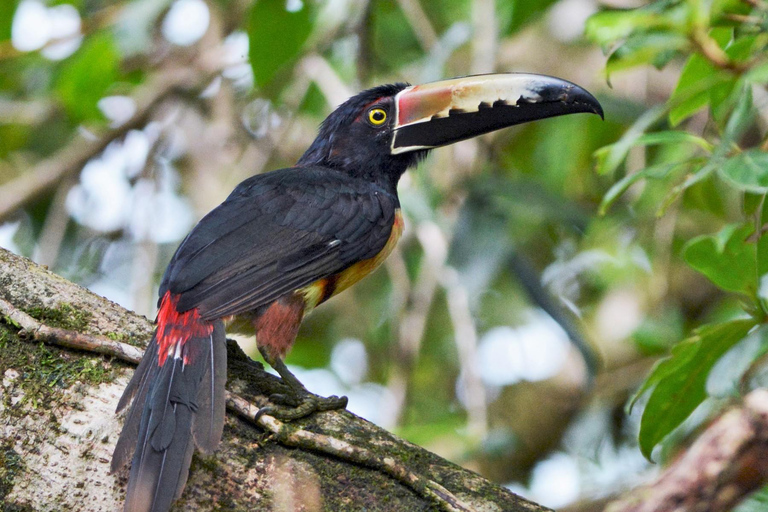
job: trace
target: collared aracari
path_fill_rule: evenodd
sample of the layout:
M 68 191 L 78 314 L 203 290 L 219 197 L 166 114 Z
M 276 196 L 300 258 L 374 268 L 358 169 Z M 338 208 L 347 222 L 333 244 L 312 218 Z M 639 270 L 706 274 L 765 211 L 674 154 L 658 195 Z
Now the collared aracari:
M 239 184 L 227 199 L 199 222 L 177 249 L 162 279 L 156 330 L 145 354 L 118 405 L 118 412 L 134 399 L 113 455 L 112 472 L 122 467 L 133 453 L 125 506 L 126 512 L 167 511 L 185 486 L 194 447 L 209 453 L 217 447 L 223 432 L 225 409 L 226 353 L 225 324 L 251 325 L 262 354 L 290 386 L 304 390 L 281 362 L 294 341 L 302 318 L 318 305 L 360 280 L 381 264 L 400 237 L 403 226 L 396 186 L 401 175 L 425 156 L 430 149 L 531 120 L 582 112 L 603 114 L 596 98 L 573 83 L 546 76 L 527 74 L 493 74 L 466 77 L 415 86 L 400 83 L 372 88 L 347 100 L 322 123 L 319 134 L 295 166 L 254 176 Z

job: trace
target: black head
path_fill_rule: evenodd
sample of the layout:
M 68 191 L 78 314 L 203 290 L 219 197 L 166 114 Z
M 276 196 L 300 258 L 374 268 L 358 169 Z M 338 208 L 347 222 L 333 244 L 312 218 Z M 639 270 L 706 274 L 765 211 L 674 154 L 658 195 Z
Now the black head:
M 366 179 L 396 183 L 407 168 L 417 163 L 428 152 L 425 150 L 391 155 L 392 134 L 396 118 L 395 96 L 409 86 L 405 82 L 378 86 L 362 92 L 352 97 L 342 104 L 323 121 L 316 139 L 299 160 L 297 165 L 319 165 L 336 169 Z
M 462 140 L 505 127 L 538 119 L 582 112 L 604 115 L 599 102 L 587 91 L 571 82 L 543 75 L 507 73 L 472 76 L 413 86 L 401 83 L 381 86 L 360 93 L 339 106 L 323 123 L 317 138 L 299 161 L 298 165 L 322 165 L 373 181 L 394 186 L 405 170 L 419 161 L 430 149 Z

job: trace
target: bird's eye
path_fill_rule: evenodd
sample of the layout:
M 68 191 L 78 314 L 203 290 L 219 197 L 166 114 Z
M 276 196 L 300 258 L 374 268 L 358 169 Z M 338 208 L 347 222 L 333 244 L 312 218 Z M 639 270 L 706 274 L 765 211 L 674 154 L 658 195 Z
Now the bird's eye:
M 375 126 L 381 126 L 385 122 L 387 118 L 387 114 L 385 110 L 380 108 L 372 108 L 368 113 L 368 119 L 371 124 Z

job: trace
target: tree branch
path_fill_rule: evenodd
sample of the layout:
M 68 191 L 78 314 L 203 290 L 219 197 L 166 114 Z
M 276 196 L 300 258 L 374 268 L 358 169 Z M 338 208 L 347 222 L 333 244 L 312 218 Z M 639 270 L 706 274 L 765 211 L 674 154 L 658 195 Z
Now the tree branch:
M 719 418 L 669 467 L 664 471 L 654 483 L 634 490 L 606 508 L 606 512 L 679 512 L 703 510 L 710 512 L 728 512 L 745 497 L 768 482 L 768 390 L 758 389 L 747 395 L 740 407 L 730 410 Z
M 226 399 L 229 410 L 237 413 L 245 420 L 261 427 L 274 435 L 286 446 L 311 450 L 336 457 L 381 471 L 413 489 L 417 493 L 432 499 L 447 512 L 473 512 L 473 508 L 463 502 L 440 484 L 411 471 L 403 464 L 390 457 L 383 457 L 376 453 L 363 447 L 308 430 L 288 428 L 284 423 L 268 415 L 261 415 L 258 421 L 253 421 L 260 408 L 257 405 L 234 393 L 226 391 Z M 137 364 L 143 355 L 143 351 L 137 347 L 101 336 L 88 334 L 65 329 L 47 326 L 15 307 L 6 300 L 0 299 L 0 312 L 6 319 L 20 327 L 20 331 L 33 340 L 44 341 L 55 345 L 113 356 L 124 361 Z
M 204 510 L 217 507 L 232 510 L 270 510 L 279 493 L 291 491 L 296 485 L 280 486 L 280 478 L 296 478 L 307 468 L 322 497 L 309 510 L 329 509 L 412 510 L 434 505 L 449 512 L 469 512 L 495 506 L 512 511 L 541 511 L 546 510 L 402 440 L 345 411 L 327 412 L 287 424 L 268 416 L 260 416 L 257 429 L 253 419 L 259 404 L 267 401 L 259 387 L 260 379 L 277 379 L 262 372 L 255 363 L 230 346 L 227 405 L 238 417 L 229 416 L 222 445 L 213 456 L 195 458 L 187 488 L 177 509 Z M 109 476 L 107 468 L 112 446 L 119 430 L 118 421 L 103 411 L 113 410 L 128 370 L 115 361 L 101 361 L 115 370 L 117 382 L 90 386 L 85 382 L 64 392 L 77 396 L 71 410 L 57 400 L 36 401 L 31 399 L 21 408 L 19 395 L 33 393 L 20 382 L 35 369 L 9 366 L 12 362 L 0 360 L 0 439 L 12 440 L 0 443 L 0 457 L 13 452 L 23 461 L 22 468 L 10 480 L 10 491 L 0 496 L 11 504 L 35 503 L 35 507 L 85 510 L 118 509 L 124 485 L 125 471 Z M 140 359 L 141 350 L 124 340 L 147 339 L 152 324 L 24 259 L 0 249 L 0 314 L 6 321 L 0 324 L 0 340 L 5 354 L 14 352 L 5 345 L 8 331 L 16 334 L 10 343 L 36 347 L 29 340 L 75 349 L 81 353 L 63 352 L 59 356 L 67 360 L 94 352 L 134 363 Z M 79 482 L 96 481 L 97 490 L 86 486 L 89 493 L 102 492 L 101 500 L 84 499 Z M 56 312 L 66 311 L 72 318 L 57 317 L 62 326 L 47 325 Z M 63 487 L 58 494 L 43 483 L 53 480 Z M 34 441 L 17 442 L 30 432 L 38 433 Z M 301 493 L 292 498 L 300 501 L 316 494 Z M 56 424 L 50 422 L 45 411 L 55 412 Z M 71 424 L 85 434 L 72 436 Z M 284 474 L 282 461 L 288 460 L 288 477 Z M 84 421 L 81 414 L 93 414 Z

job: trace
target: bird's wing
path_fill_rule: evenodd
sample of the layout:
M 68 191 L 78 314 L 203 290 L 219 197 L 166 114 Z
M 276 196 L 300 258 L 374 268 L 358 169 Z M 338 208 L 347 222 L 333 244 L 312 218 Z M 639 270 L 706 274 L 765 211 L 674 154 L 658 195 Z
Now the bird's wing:
M 227 200 L 201 220 L 179 248 L 166 272 L 160 296 L 167 290 L 180 295 L 178 307 L 183 311 L 197 306 L 205 319 L 219 318 L 250 311 L 269 303 L 285 294 L 342 271 L 357 262 L 373 257 L 382 250 L 388 240 L 394 221 L 398 198 L 376 186 L 329 169 L 312 167 L 286 169 L 253 177 L 236 188 Z

